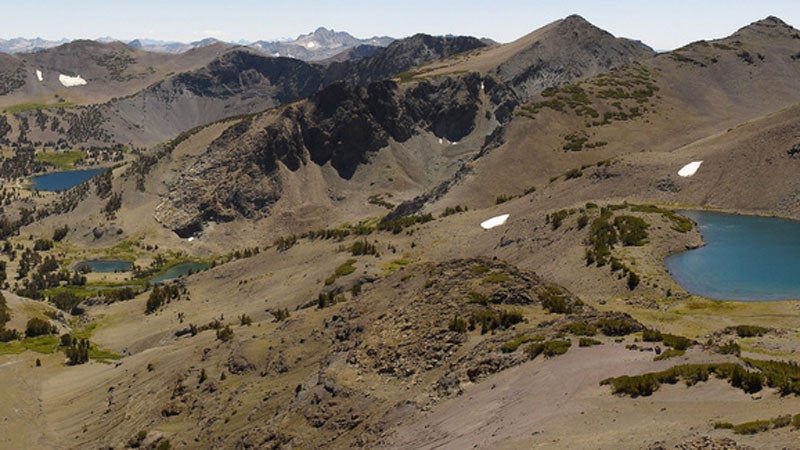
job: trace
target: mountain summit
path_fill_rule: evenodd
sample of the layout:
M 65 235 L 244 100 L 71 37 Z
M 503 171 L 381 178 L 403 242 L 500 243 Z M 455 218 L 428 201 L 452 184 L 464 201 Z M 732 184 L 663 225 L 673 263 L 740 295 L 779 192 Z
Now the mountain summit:
M 394 39 L 387 37 L 374 37 L 366 39 L 358 39 L 346 32 L 320 27 L 312 33 L 300 35 L 293 41 L 271 41 L 258 41 L 249 46 L 274 56 L 284 56 L 304 60 L 323 60 L 334 56 L 351 48 L 362 45 L 368 45 L 382 47 L 391 43 Z

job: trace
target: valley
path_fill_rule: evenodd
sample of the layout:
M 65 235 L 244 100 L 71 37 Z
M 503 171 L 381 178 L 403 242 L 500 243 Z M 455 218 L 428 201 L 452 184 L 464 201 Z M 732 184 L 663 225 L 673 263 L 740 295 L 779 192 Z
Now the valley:
M 717 301 L 687 292 L 669 274 L 663 259 L 707 242 L 687 209 L 800 219 L 797 149 L 800 142 L 800 31 L 772 15 L 745 26 L 729 36 L 658 54 L 641 42 L 617 37 L 572 14 L 505 45 L 473 37 L 413 35 L 373 49 L 306 61 L 218 43 L 178 53 L 157 53 L 124 44 L 78 41 L 30 53 L 0 54 L 0 284 L 1 448 L 707 448 L 788 447 L 800 427 L 799 301 Z M 56 72 L 82 76 L 87 84 L 67 86 L 50 77 Z M 43 176 L 69 177 L 69 184 L 47 184 Z

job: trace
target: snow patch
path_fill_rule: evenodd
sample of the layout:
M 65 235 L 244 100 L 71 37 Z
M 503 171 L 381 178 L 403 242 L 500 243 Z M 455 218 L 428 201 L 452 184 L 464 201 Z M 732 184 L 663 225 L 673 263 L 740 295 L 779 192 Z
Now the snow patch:
M 682 177 L 691 177 L 696 173 L 703 161 L 694 161 L 684 166 L 678 171 L 678 175 Z
M 37 77 L 40 82 L 43 81 L 43 74 L 41 70 L 36 70 L 36 75 Z
M 195 239 L 194 237 L 190 237 L 186 240 L 189 242 L 191 242 Z
M 481 91 L 484 91 L 485 90 L 484 83 L 485 82 L 481 82 L 480 87 Z
M 68 87 L 72 87 L 85 85 L 88 83 L 79 75 L 73 77 L 62 74 L 59 74 L 59 80 L 63 86 Z
M 505 224 L 510 215 L 508 214 L 505 214 L 493 217 L 481 223 L 480 225 L 482 228 L 487 230 L 501 225 Z
M 443 139 L 441 138 L 438 139 L 439 144 L 443 144 Z
M 451 145 L 458 145 L 458 144 L 457 140 L 456 142 L 451 142 Z
M 307 43 L 306 42 L 305 47 L 308 49 L 312 49 L 316 47 L 317 45 L 317 43 L 313 41 L 311 41 Z

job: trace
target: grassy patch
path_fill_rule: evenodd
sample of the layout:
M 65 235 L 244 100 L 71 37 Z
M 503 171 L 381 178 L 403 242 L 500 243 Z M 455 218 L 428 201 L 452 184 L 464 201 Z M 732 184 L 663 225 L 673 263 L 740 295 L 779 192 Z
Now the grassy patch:
M 581 337 L 579 340 L 579 347 L 589 347 L 597 345 L 602 345 L 602 342 L 596 339 L 591 338 Z
M 39 103 L 33 102 L 25 103 L 13 105 L 4 108 L 5 111 L 10 114 L 15 114 L 29 111 L 38 110 L 42 110 L 64 108 L 74 106 L 74 104 L 70 102 L 66 102 L 54 104 Z
M 554 340 L 545 342 L 531 344 L 525 347 L 525 352 L 533 359 L 540 354 L 543 354 L 547 358 L 563 354 L 567 352 L 571 346 L 571 341 L 565 340 Z
M 357 269 L 352 265 L 357 261 L 354 259 L 349 259 L 344 263 L 339 266 L 335 269 L 335 274 L 340 277 L 348 275 L 354 272 Z
M 515 351 L 523 344 L 531 342 L 539 342 L 545 339 L 543 336 L 525 336 L 523 335 L 506 342 L 502 344 L 499 348 L 503 353 L 510 353 Z
M 92 345 L 89 350 L 89 358 L 100 361 L 111 360 L 117 360 L 122 358 L 123 356 L 119 354 L 109 350 L 99 348 L 95 345 Z
M 390 274 L 399 269 L 408 266 L 409 261 L 405 259 L 396 259 L 389 262 L 384 265 L 384 270 L 386 275 Z
M 659 355 L 655 357 L 654 356 L 654 361 L 658 361 L 668 359 L 674 357 L 682 356 L 685 354 L 685 350 L 668 349 Z
M 78 150 L 71 150 L 73 151 L 53 152 L 51 153 L 39 152 L 36 158 L 45 163 L 52 165 L 60 170 L 64 170 L 73 168 L 75 163 L 83 159 L 86 155 L 84 151 Z
M 23 352 L 26 350 L 30 350 L 38 353 L 49 354 L 54 353 L 58 350 L 59 344 L 58 336 L 53 335 L 47 335 L 30 338 L 26 338 L 20 341 L 13 341 L 5 343 L 0 343 L 0 354 L 18 354 Z
M 483 278 L 482 282 L 487 283 L 503 283 L 509 281 L 510 277 L 506 274 L 502 273 L 495 273 L 487 276 Z

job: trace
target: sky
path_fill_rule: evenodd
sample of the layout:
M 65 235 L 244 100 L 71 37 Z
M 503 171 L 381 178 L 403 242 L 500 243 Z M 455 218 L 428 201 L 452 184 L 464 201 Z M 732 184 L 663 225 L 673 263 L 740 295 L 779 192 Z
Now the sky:
M 414 0 L 393 1 L 383 0 L 260 0 L 81 0 L 73 2 L 62 0 L 36 0 L 32 1 L 4 1 L 0 29 L 0 38 L 25 37 L 40 37 L 51 40 L 85 38 L 91 39 L 108 36 L 123 40 L 143 38 L 189 42 L 211 37 L 233 42 L 292 38 L 312 31 L 321 26 L 349 33 L 360 38 L 383 35 L 399 38 L 422 32 L 434 35 L 450 34 L 492 38 L 500 42 L 509 42 L 557 19 L 576 14 L 617 36 L 640 40 L 658 50 L 673 49 L 697 40 L 723 37 L 752 22 L 773 15 L 796 27 L 800 27 L 800 0 L 692 0 L 653 1 L 607 0 L 496 0 L 492 1 Z

